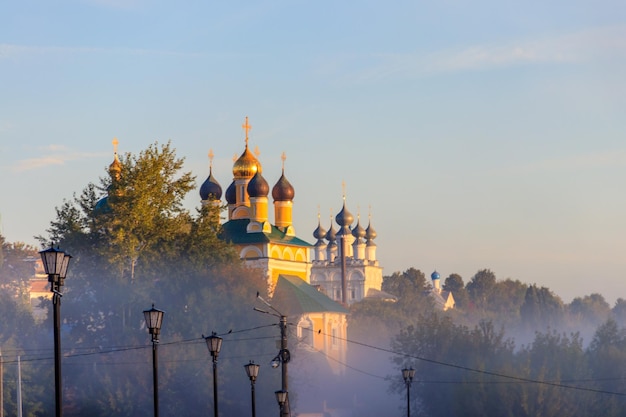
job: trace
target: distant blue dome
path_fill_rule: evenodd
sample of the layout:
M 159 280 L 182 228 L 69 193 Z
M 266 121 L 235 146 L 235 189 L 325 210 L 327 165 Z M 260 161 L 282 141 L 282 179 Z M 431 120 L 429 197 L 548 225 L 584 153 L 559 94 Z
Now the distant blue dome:
M 434 280 L 440 279 L 440 274 L 436 271 L 434 271 L 431 275 L 431 279 Z
M 247 185 L 247 190 L 250 197 L 254 198 L 261 197 L 266 197 L 269 193 L 269 185 L 262 175 L 258 170 Z
M 199 192 L 202 200 L 220 200 L 222 196 L 222 188 L 212 174 L 212 170 L 211 170 L 208 178 L 204 182 L 201 186 Z
M 226 191 L 225 193 L 225 197 L 228 204 L 235 204 L 236 202 L 236 188 L 234 180 L 229 186 Z

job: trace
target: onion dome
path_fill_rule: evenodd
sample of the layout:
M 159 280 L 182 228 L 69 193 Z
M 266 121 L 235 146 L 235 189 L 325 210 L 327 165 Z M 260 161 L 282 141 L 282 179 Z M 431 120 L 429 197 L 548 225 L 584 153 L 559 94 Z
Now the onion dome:
M 212 171 L 211 169 L 208 177 L 201 186 L 199 192 L 202 200 L 220 200 L 222 196 L 222 189 L 220 185 L 217 181 L 212 175 Z
M 235 179 L 251 178 L 258 172 L 262 172 L 262 168 L 260 163 L 256 157 L 250 151 L 246 143 L 245 150 L 239 158 L 235 162 L 233 166 L 233 174 Z
M 365 236 L 368 241 L 370 241 L 376 238 L 377 234 L 370 222 L 366 230 L 366 234 Z
M 286 178 L 283 169 L 282 175 L 274 186 L 272 190 L 272 196 L 274 201 L 292 201 L 295 195 L 295 191 L 293 187 L 290 183 Z
M 250 197 L 266 197 L 269 193 L 269 185 L 262 175 L 258 170 L 253 177 L 249 182 L 247 187 L 247 191 Z
M 94 208 L 94 214 L 97 215 L 104 214 L 112 212 L 110 211 L 112 210 L 108 201 L 108 196 L 105 196 L 96 202 L 96 204 Z
M 325 238 L 327 234 L 327 231 L 322 227 L 320 222 L 318 218 L 318 227 L 314 230 L 313 235 L 313 237 L 319 240 L 321 240 Z
M 109 173 L 112 178 L 119 179 L 121 174 L 122 168 L 121 162 L 119 160 L 118 156 L 117 149 L 119 142 L 115 137 L 112 142 L 114 150 L 114 158 L 113 162 L 109 165 Z
M 225 197 L 228 204 L 235 204 L 236 202 L 236 188 L 234 180 L 229 186 L 226 191 L 225 193 Z
M 331 243 L 336 243 L 336 232 L 333 227 L 331 221 L 331 226 L 325 236 L 326 240 L 327 240 Z
M 115 153 L 114 156 L 114 161 L 110 164 L 109 168 L 109 172 L 112 178 L 114 178 L 119 179 L 122 169 L 121 163 L 119 160 L 117 153 Z
M 431 279 L 434 280 L 440 279 L 440 274 L 435 270 L 431 275 Z
M 349 227 L 353 222 L 354 218 L 352 214 L 348 211 L 345 204 L 345 199 L 344 202 L 342 210 L 337 214 L 335 219 L 339 226 L 344 227 Z
M 360 219 L 357 223 L 356 227 L 352 230 L 352 234 L 356 239 L 360 239 L 365 237 L 366 236 L 366 232 L 364 228 L 360 225 Z

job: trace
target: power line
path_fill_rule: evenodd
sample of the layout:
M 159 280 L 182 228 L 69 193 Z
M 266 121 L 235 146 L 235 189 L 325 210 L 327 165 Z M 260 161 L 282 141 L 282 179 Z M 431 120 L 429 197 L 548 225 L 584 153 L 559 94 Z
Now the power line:
M 427 358 L 395 351 L 361 342 L 335 336 L 324 333 L 320 330 L 317 332 L 326 336 L 361 346 L 395 355 L 439 365 L 476 373 L 502 378 L 509 379 L 514 381 L 526 383 L 541 384 L 560 388 L 577 390 L 596 393 L 619 396 L 626 397 L 626 393 L 583 387 L 572 385 L 563 384 L 559 382 L 555 382 L 539 380 L 512 375 L 509 375 L 491 371 L 483 370 Z M 572 382 L 579 382 L 577 381 L 569 381 Z

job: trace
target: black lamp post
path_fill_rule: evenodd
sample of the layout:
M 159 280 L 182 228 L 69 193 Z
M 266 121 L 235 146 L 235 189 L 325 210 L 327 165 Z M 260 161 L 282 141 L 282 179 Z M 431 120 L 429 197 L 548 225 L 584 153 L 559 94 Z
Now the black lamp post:
M 42 260 L 45 272 L 48 276 L 48 280 L 51 284 L 51 291 L 53 294 L 53 316 L 54 338 L 54 355 L 55 377 L 55 407 L 56 417 L 62 417 L 63 413 L 62 406 L 62 380 L 61 365 L 60 312 L 62 292 L 61 292 L 67 272 L 71 256 L 63 251 L 52 247 L 39 252 Z
M 252 413 L 252 417 L 256 417 L 255 394 L 255 382 L 259 372 L 260 364 L 255 364 L 252 360 L 248 364 L 244 365 L 244 367 L 249 378 L 251 383 L 251 395 Z
M 407 417 L 410 417 L 410 387 L 415 374 L 415 370 L 411 367 L 412 368 L 406 368 L 402 369 L 402 373 L 403 377 L 407 390 Z
M 152 343 L 153 347 L 152 351 L 153 363 L 153 384 L 154 406 L 154 417 L 159 417 L 158 381 L 158 372 L 157 349 L 159 341 L 159 336 L 164 314 L 164 312 L 154 308 L 154 304 L 152 304 L 152 309 L 143 311 L 146 325 L 152 338 Z
M 279 390 L 281 391 L 275 391 L 275 396 L 280 408 L 281 415 L 283 414 L 283 410 L 288 400 L 288 392 L 283 390 Z
M 217 376 L 217 361 L 223 339 L 218 336 L 213 331 L 211 336 L 205 337 L 206 344 L 212 358 L 213 368 L 213 380 L 214 402 L 214 417 L 218 417 L 218 399 Z

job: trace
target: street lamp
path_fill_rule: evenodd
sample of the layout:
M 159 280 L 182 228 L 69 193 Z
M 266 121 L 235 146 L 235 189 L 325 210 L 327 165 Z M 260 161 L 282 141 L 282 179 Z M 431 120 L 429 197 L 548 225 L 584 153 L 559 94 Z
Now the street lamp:
M 152 337 L 152 342 L 153 348 L 152 352 L 153 362 L 153 384 L 154 406 L 154 417 L 159 417 L 158 384 L 158 372 L 157 349 L 159 341 L 159 336 L 164 314 L 165 312 L 154 308 L 154 304 L 152 304 L 152 309 L 143 311 L 145 320 L 149 333 Z
M 50 248 L 39 252 L 42 260 L 45 272 L 48 276 L 48 280 L 51 284 L 51 291 L 53 294 L 53 317 L 54 339 L 54 355 L 55 377 L 55 407 L 56 417 L 62 417 L 62 385 L 61 364 L 60 311 L 62 292 L 61 292 L 67 272 L 71 256 L 63 251 L 50 247 Z
M 218 399 L 217 376 L 217 361 L 223 339 L 217 335 L 213 331 L 211 336 L 205 337 L 206 344 L 212 358 L 213 368 L 213 380 L 214 402 L 214 417 L 218 417 Z
M 279 405 L 281 413 L 281 415 L 283 414 L 283 410 L 288 400 L 288 392 L 283 390 L 279 390 L 281 391 L 275 391 L 275 393 L 276 399 Z
M 259 372 L 260 364 L 255 364 L 252 360 L 248 364 L 244 365 L 244 367 L 249 378 L 251 383 L 252 417 L 256 417 L 255 394 L 255 382 Z
M 413 379 L 415 375 L 415 371 L 412 367 L 410 368 L 406 368 L 402 369 L 402 374 L 407 390 L 407 417 L 410 417 L 410 387 Z

